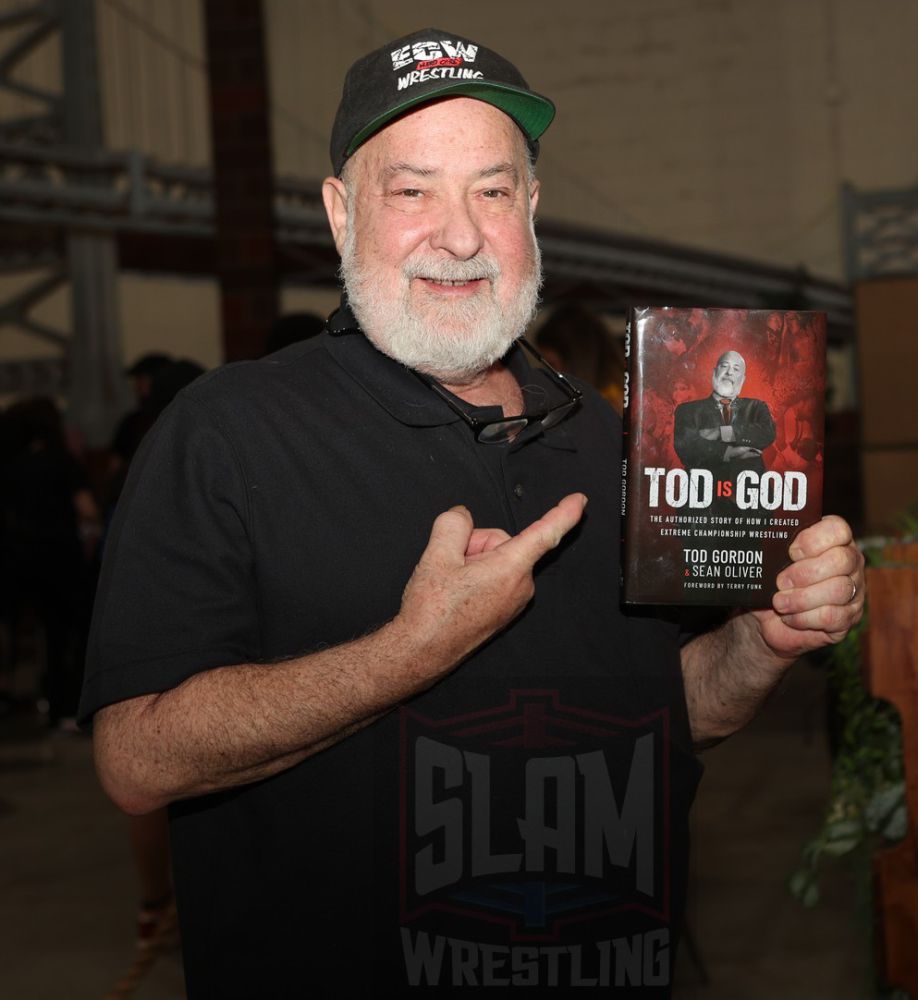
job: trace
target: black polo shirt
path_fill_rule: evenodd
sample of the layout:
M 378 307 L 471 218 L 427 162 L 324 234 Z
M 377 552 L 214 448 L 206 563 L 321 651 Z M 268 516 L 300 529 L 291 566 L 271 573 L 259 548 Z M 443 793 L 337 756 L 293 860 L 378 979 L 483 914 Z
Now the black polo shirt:
M 511 445 L 479 445 L 467 425 L 410 372 L 380 353 L 340 313 L 330 332 L 262 360 L 227 366 L 197 381 L 162 415 L 135 459 L 111 532 L 95 612 L 82 713 L 87 718 L 102 705 L 175 686 L 195 672 L 223 665 L 294 657 L 363 635 L 392 618 L 437 514 L 461 502 L 478 524 L 516 533 L 568 493 L 582 490 L 590 499 L 582 524 L 536 567 L 536 596 L 520 618 L 434 688 L 335 746 L 268 780 L 171 806 L 171 833 L 189 997 L 233 998 L 427 995 L 458 988 L 525 988 L 538 994 L 588 986 L 644 997 L 667 996 L 685 874 L 686 820 L 699 769 L 690 749 L 675 630 L 669 624 L 619 609 L 620 428 L 615 413 L 589 390 L 580 409 L 548 433 L 531 426 Z M 514 348 L 508 360 L 533 413 L 561 400 L 560 390 Z

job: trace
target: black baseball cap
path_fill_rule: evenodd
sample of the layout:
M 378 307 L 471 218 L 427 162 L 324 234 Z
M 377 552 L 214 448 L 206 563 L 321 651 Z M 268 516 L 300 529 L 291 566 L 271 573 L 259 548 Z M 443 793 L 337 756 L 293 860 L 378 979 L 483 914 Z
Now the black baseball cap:
M 532 91 L 521 74 L 510 62 L 486 47 L 454 33 L 434 28 L 426 28 L 395 40 L 358 60 L 348 71 L 332 132 L 330 151 L 334 172 L 339 176 L 346 161 L 360 145 L 398 116 L 416 107 L 448 96 L 465 96 L 481 100 L 496 107 L 513 119 L 523 132 L 535 157 L 538 153 L 538 139 L 552 121 L 556 109 L 551 100 Z

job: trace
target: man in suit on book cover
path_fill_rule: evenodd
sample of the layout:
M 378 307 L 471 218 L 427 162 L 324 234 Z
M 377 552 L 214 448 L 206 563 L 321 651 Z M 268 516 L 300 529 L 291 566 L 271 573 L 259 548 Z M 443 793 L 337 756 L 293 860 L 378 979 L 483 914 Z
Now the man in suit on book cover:
M 762 400 L 740 396 L 746 374 L 746 363 L 741 354 L 731 350 L 719 356 L 712 375 L 712 393 L 704 398 L 683 403 L 675 409 L 674 444 L 676 452 L 686 468 L 703 468 L 711 471 L 716 482 L 729 481 L 734 484 L 739 473 L 747 470 L 762 474 L 765 470 L 761 453 L 775 441 L 775 426 L 767 404 Z

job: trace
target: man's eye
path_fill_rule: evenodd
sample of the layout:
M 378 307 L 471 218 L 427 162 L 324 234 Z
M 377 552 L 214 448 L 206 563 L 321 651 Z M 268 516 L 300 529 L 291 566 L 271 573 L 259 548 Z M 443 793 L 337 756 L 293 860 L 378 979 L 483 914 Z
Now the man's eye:
M 488 199 L 499 199 L 506 196 L 506 192 L 501 189 L 488 189 L 482 192 L 483 196 Z
M 402 189 L 396 192 L 398 196 L 410 199 L 416 199 L 420 197 L 422 193 L 419 189 L 407 188 L 406 189 Z

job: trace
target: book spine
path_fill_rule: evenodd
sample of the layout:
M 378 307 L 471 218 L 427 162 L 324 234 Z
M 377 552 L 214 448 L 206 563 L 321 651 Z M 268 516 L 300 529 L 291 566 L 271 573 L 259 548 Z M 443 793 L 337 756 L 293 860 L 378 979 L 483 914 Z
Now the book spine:
M 628 577 L 633 545 L 629 537 L 633 533 L 630 529 L 628 514 L 629 471 L 631 467 L 632 416 L 633 408 L 631 404 L 633 385 L 632 371 L 633 367 L 635 324 L 635 313 L 633 307 L 628 313 L 625 332 L 623 404 L 622 420 L 623 426 L 621 469 L 621 497 L 620 508 L 621 548 L 620 571 L 622 598 L 626 601 L 631 584 Z

